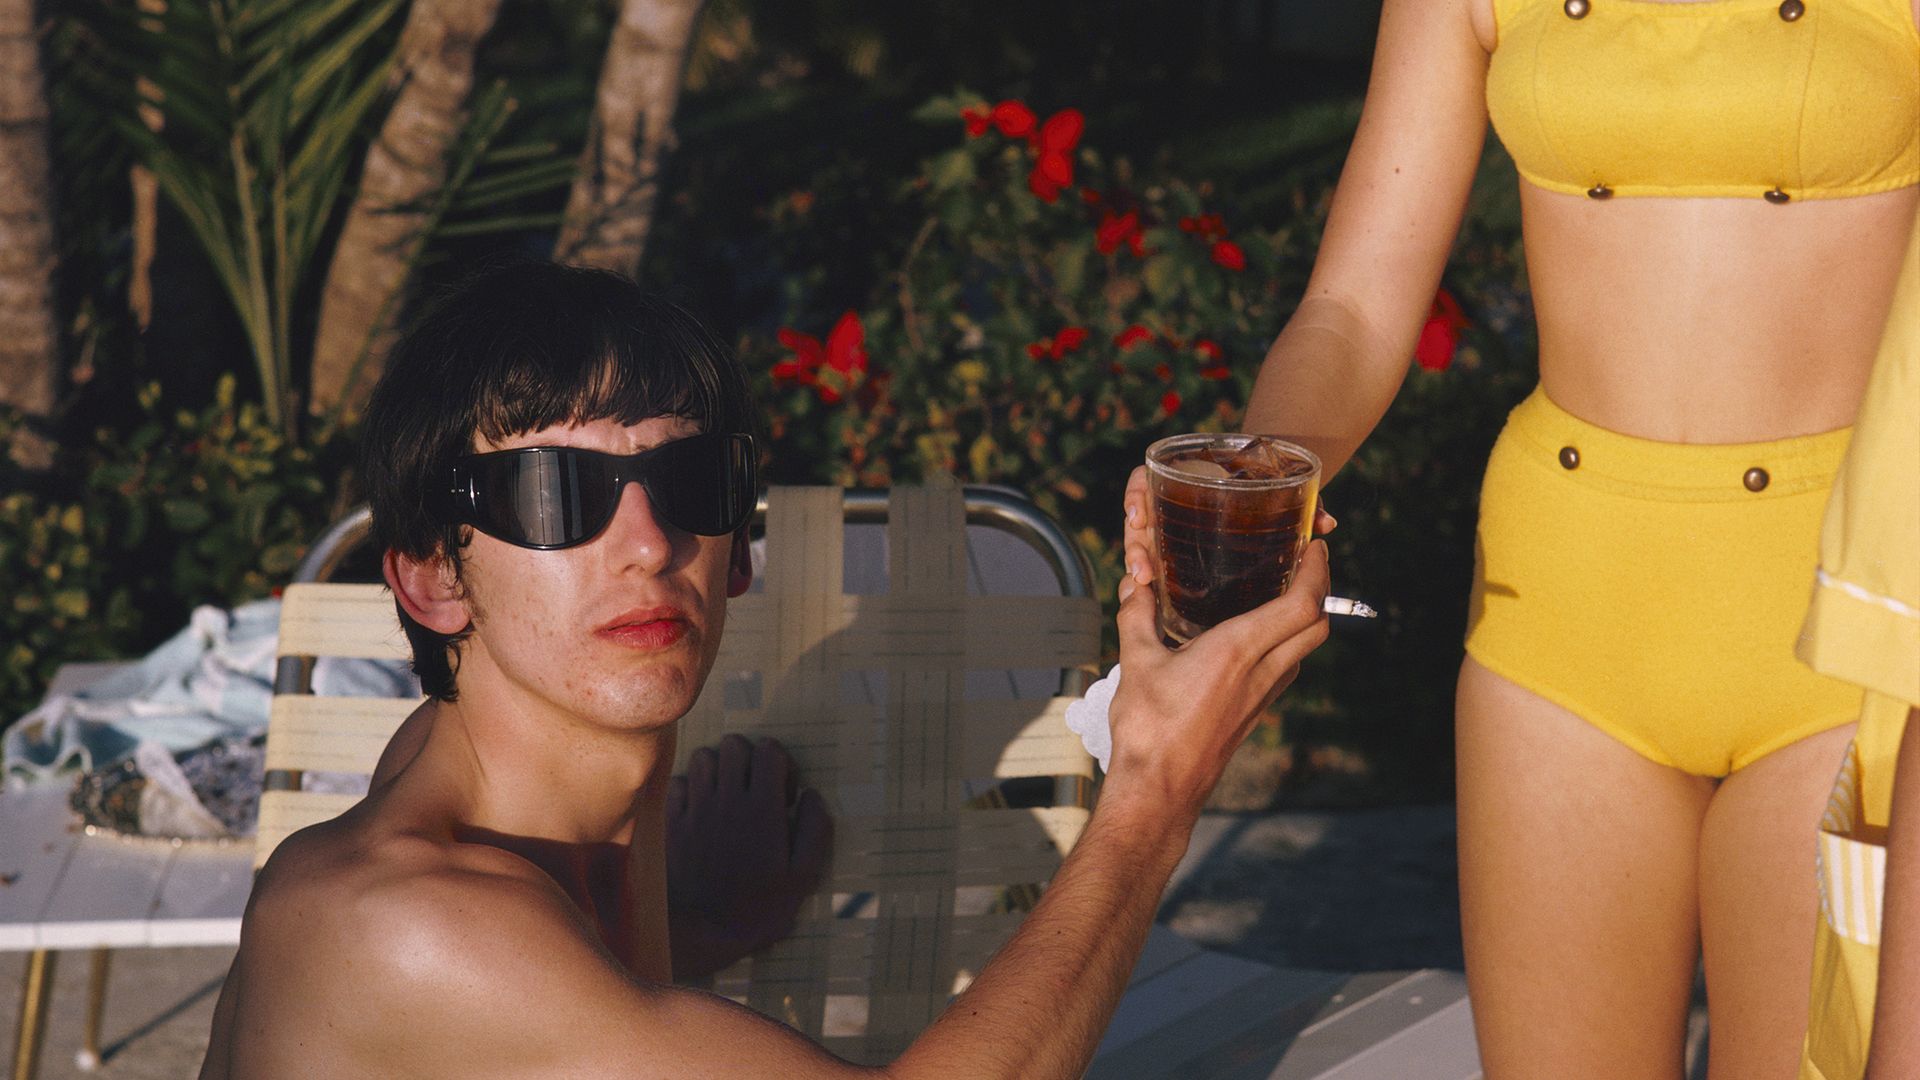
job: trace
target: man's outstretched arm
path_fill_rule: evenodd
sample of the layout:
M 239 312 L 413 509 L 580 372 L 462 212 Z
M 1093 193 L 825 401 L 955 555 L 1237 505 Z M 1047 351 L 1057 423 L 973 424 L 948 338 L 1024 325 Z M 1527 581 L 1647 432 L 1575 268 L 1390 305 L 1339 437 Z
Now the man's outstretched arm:
M 367 946 L 366 960 L 386 973 L 365 976 L 360 1015 L 393 1018 L 372 1057 L 428 1075 L 717 1076 L 1071 1078 L 1083 1072 L 1125 987 L 1163 890 L 1208 793 L 1239 743 L 1328 629 L 1320 608 L 1328 583 L 1325 546 L 1314 543 L 1288 595 L 1212 629 L 1177 654 L 1159 645 L 1150 587 L 1125 581 L 1120 617 L 1124 679 L 1111 709 L 1115 756 L 1092 820 L 1034 911 L 964 994 L 893 1064 L 874 1071 L 840 1061 L 792 1030 L 715 995 L 635 981 L 597 945 L 588 927 L 557 889 L 488 877 L 440 881 L 374 921 L 390 931 Z
M 1127 985 L 1168 879 L 1187 846 L 1195 820 L 1232 753 L 1328 629 L 1321 608 L 1328 582 L 1325 544 L 1315 542 L 1287 596 L 1205 633 L 1182 652 L 1170 653 L 1158 643 L 1152 588 L 1124 581 L 1120 623 L 1124 677 L 1111 711 L 1116 754 L 1089 826 L 1035 909 L 986 969 L 889 1071 L 903 1077 L 952 1075 L 957 1061 L 969 1076 L 1074 1077 L 1084 1071 Z

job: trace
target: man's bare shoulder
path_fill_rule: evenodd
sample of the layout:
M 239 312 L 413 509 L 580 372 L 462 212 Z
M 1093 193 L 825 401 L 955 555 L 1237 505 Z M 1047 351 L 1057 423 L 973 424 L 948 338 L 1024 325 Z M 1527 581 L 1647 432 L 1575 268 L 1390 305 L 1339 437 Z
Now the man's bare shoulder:
M 556 1002 L 553 987 L 635 999 L 644 993 L 599 947 L 589 926 L 554 883 L 524 859 L 491 847 L 384 829 L 365 815 L 349 815 L 291 836 L 263 868 L 250 901 L 235 971 L 246 991 L 238 1004 L 237 1030 L 266 1033 L 263 1049 L 326 1046 L 348 1071 L 378 1061 L 390 1067 L 419 1056 L 422 1075 L 434 1075 L 473 1055 L 506 1062 Z M 286 1068 L 293 1062 L 274 1055 L 272 1062 Z
M 592 928 L 556 885 L 531 864 L 506 851 L 373 827 L 353 813 L 295 835 L 278 849 L 258 880 L 232 978 L 235 1015 L 216 1022 L 215 1044 L 229 1047 L 225 1076 L 608 1076 L 678 1075 L 738 1067 L 750 1075 L 840 1075 L 844 1067 L 789 1030 L 718 997 L 635 980 L 598 943 Z

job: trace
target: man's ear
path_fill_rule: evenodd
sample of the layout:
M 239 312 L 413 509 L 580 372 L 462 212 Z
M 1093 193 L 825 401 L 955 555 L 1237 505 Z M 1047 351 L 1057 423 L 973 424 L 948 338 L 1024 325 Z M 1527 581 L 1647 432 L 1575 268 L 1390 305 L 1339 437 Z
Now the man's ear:
M 734 598 L 743 595 L 751 585 L 753 578 L 750 544 L 747 530 L 743 528 L 733 534 L 727 589 L 727 597 Z
M 383 575 L 392 592 L 409 616 L 426 628 L 444 635 L 455 635 L 466 629 L 471 620 L 449 562 L 443 557 L 418 560 L 389 549 L 382 558 Z

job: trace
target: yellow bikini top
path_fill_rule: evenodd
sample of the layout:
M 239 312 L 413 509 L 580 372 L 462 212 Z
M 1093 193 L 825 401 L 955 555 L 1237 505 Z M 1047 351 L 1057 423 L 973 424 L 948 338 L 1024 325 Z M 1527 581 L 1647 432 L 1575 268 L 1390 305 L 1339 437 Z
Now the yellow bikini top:
M 1612 196 L 1763 197 L 1773 202 L 1864 195 L 1920 183 L 1920 42 L 1909 0 L 1494 0 L 1498 35 L 1485 90 L 1492 123 L 1525 179 L 1546 189 L 1603 199 Z

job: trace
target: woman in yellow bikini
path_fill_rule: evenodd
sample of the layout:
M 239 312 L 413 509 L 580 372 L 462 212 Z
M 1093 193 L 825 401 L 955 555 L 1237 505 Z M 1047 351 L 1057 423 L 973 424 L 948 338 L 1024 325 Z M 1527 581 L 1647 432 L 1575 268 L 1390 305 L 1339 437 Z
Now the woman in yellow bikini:
M 1820 516 L 1870 369 L 1920 194 L 1920 0 L 1386 0 L 1368 98 L 1305 298 L 1264 361 L 1246 427 L 1304 441 L 1337 470 L 1381 417 L 1401 382 L 1462 215 L 1489 118 L 1519 167 L 1525 246 L 1540 339 L 1540 387 L 1508 420 L 1484 481 L 1473 616 L 1457 699 L 1459 841 L 1467 973 L 1486 1075 L 1502 1078 L 1679 1077 L 1695 963 L 1705 954 L 1713 1078 L 1793 1077 L 1806 1025 L 1817 823 L 1860 704 L 1860 689 L 1800 667 L 1792 652 L 1815 562 Z

